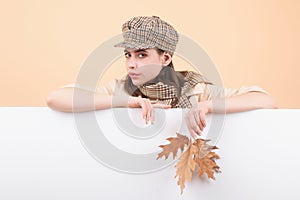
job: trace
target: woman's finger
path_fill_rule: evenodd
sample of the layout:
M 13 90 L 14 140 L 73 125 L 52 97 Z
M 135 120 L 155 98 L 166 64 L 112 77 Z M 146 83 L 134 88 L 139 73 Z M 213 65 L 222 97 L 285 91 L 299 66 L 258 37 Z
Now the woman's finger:
M 146 123 L 147 125 L 149 113 L 149 105 L 147 104 L 147 100 L 145 99 L 141 99 L 141 105 L 140 105 L 142 109 L 142 116 Z
M 199 124 L 200 122 L 199 110 L 197 109 L 193 109 L 193 112 L 192 110 L 196 123 Z
M 192 137 L 192 138 L 196 139 L 197 138 L 199 134 L 194 131 L 189 121 L 187 123 L 186 121 L 187 127 L 188 129 L 190 134 Z
M 150 123 L 148 122 L 151 121 L 152 111 L 153 111 L 152 106 L 149 100 L 145 100 L 145 104 L 147 108 L 147 113 L 146 124 Z
M 190 134 L 195 136 L 195 134 L 197 135 L 201 135 L 201 131 L 195 119 L 194 112 L 191 111 L 187 113 L 185 117 L 186 121 L 187 128 L 189 129 Z
M 150 123 L 153 123 L 154 117 L 154 110 L 150 100 L 147 99 L 146 102 L 148 110 L 147 120 L 146 123 L 147 125 L 150 121 Z
M 201 124 L 203 125 L 203 128 L 206 127 L 206 119 L 204 111 L 201 110 L 199 111 Z
M 198 120 L 199 119 L 197 123 L 198 126 L 201 132 L 202 130 L 203 132 L 204 126 L 201 119 L 200 111 L 196 111 L 198 112 L 194 115 L 197 116 Z
M 194 119 L 197 126 L 197 130 L 194 130 L 198 133 L 201 134 L 201 131 L 203 131 L 203 129 L 200 118 L 199 113 L 199 111 L 194 109 L 193 108 L 192 114 L 193 112 Z

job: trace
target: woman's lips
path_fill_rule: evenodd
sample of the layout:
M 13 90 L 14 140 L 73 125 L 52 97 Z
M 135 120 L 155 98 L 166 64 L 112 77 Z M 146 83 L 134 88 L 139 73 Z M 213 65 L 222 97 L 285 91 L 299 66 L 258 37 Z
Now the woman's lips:
M 138 78 L 138 77 L 140 74 L 130 72 L 129 75 L 130 77 L 134 79 L 134 78 Z

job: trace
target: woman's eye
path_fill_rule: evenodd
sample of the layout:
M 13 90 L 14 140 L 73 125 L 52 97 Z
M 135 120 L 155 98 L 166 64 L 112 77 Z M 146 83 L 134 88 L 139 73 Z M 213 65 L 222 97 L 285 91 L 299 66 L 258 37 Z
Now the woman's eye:
M 125 58 L 129 58 L 130 56 L 130 54 L 128 53 L 123 54 L 125 55 Z
M 137 57 L 142 58 L 146 56 L 146 54 L 142 53 L 141 53 L 137 55 L 139 56 Z
M 140 58 L 143 58 L 147 56 L 145 53 L 140 53 L 136 55 Z M 124 54 L 125 58 L 127 58 L 131 57 L 130 53 L 126 53 Z

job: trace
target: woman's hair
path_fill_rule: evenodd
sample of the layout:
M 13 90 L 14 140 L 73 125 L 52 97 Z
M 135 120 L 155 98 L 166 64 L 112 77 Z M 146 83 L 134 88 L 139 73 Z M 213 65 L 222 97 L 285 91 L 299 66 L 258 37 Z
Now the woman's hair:
M 154 48 L 159 55 L 162 55 L 165 51 L 156 47 L 154 47 Z M 173 68 L 174 70 L 174 67 L 172 61 L 166 66 Z M 172 58 L 173 55 L 169 53 L 171 56 Z

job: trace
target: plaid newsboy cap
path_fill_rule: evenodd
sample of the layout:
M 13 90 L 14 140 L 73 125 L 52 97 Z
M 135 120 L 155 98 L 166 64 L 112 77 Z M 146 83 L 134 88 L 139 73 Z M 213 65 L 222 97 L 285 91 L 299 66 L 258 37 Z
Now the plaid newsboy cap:
M 169 24 L 156 16 L 139 16 L 131 19 L 125 22 L 122 26 L 122 32 L 124 41 L 114 45 L 115 47 L 134 48 L 143 49 L 156 47 L 169 53 L 173 54 L 176 48 L 178 41 L 178 34 L 176 30 Z

